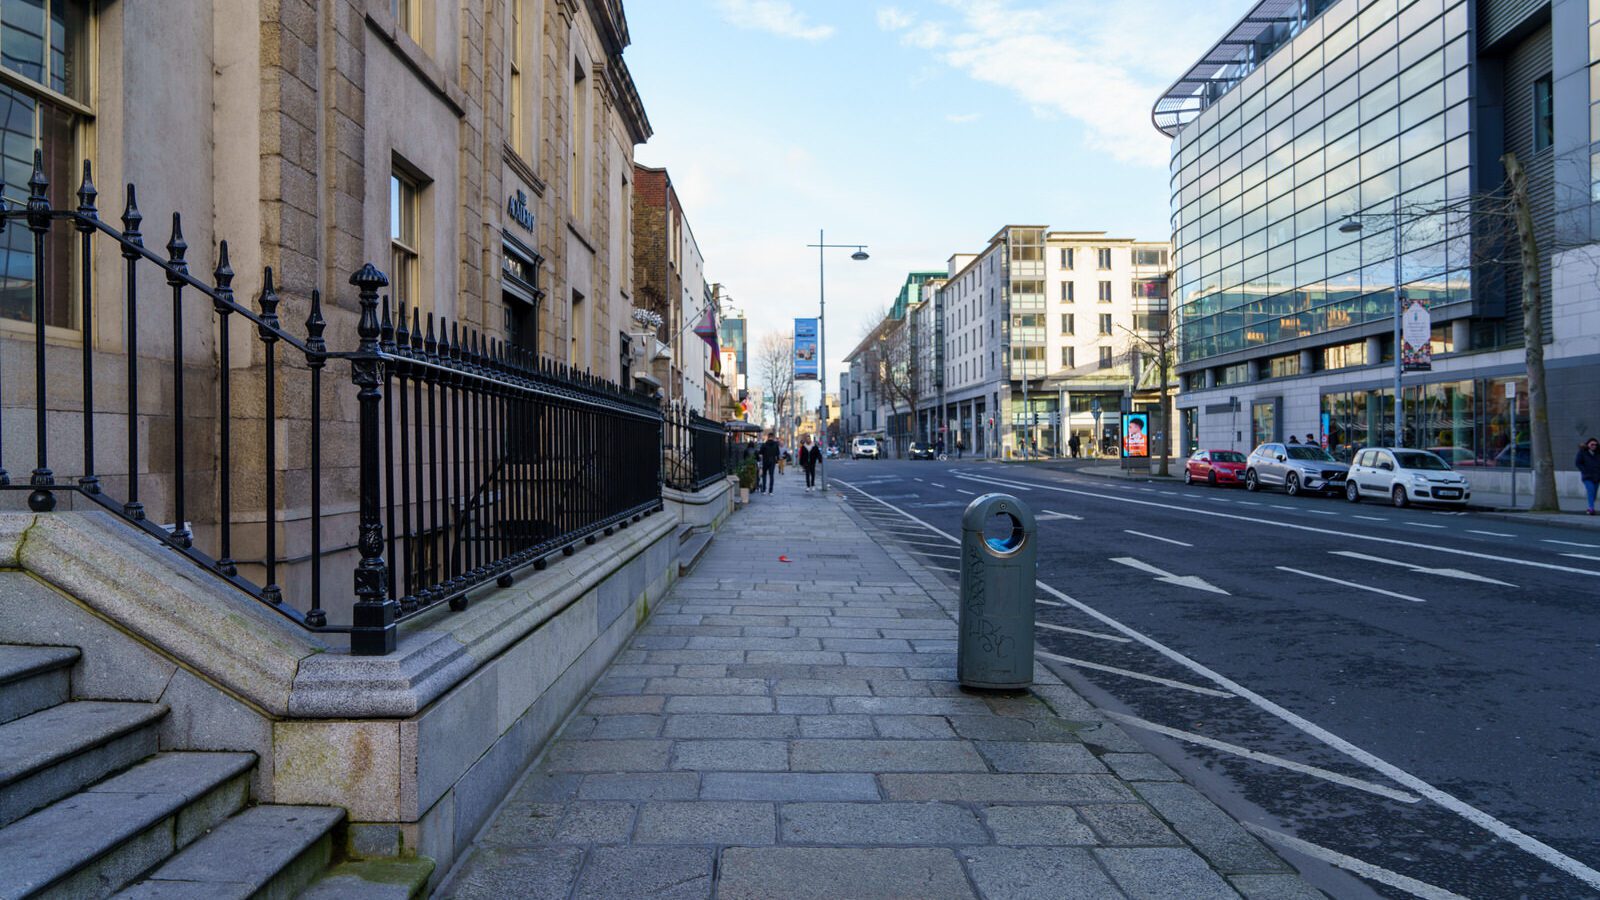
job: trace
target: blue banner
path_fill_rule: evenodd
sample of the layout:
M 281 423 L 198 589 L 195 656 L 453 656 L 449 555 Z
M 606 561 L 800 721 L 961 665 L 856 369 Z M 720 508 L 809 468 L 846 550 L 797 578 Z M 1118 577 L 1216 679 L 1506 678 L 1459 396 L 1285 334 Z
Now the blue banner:
M 814 318 L 796 318 L 794 326 L 794 376 L 796 380 L 817 380 L 819 376 L 818 335 L 818 320 Z

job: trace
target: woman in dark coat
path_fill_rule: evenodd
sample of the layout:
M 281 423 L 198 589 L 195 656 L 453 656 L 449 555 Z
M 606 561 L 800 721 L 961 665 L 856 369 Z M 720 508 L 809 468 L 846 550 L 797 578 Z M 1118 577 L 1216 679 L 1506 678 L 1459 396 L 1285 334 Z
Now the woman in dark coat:
M 1585 488 L 1587 501 L 1587 515 L 1595 515 L 1595 506 L 1598 492 L 1600 492 L 1600 439 L 1591 436 L 1579 449 L 1575 463 Z
M 807 437 L 800 451 L 800 463 L 805 473 L 806 479 L 806 492 L 810 492 L 814 489 L 816 470 L 821 461 L 822 454 L 819 445 Z

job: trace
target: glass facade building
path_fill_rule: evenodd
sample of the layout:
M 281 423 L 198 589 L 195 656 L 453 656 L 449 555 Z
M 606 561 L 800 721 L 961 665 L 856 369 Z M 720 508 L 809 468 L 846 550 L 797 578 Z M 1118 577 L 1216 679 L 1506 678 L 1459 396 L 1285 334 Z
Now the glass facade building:
M 1409 297 L 1425 296 L 1436 310 L 1470 300 L 1472 250 L 1468 219 L 1443 213 L 1442 206 L 1467 199 L 1472 191 L 1468 51 L 1468 0 L 1417 0 L 1400 9 L 1397 0 L 1380 0 L 1363 5 L 1345 0 L 1302 22 L 1283 22 L 1283 44 L 1175 135 L 1172 162 L 1173 230 L 1177 264 L 1173 300 L 1183 322 L 1180 359 L 1186 368 L 1228 354 L 1273 349 L 1275 345 L 1377 322 L 1392 322 L 1396 251 L 1402 287 Z M 1402 210 L 1440 212 L 1408 216 L 1398 235 L 1391 216 L 1397 194 Z M 1340 230 L 1355 215 L 1364 228 Z

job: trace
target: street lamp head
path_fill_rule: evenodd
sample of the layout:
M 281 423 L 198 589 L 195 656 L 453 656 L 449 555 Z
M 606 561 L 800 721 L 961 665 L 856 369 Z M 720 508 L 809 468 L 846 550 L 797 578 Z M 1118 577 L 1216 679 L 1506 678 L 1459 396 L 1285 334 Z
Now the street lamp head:
M 864 249 L 859 247 L 851 256 L 852 259 L 856 261 L 863 261 L 869 259 L 869 254 L 866 253 Z
M 1354 218 L 1350 218 L 1339 225 L 1338 230 L 1342 233 L 1355 233 L 1361 231 L 1363 227 L 1362 223 L 1358 220 Z

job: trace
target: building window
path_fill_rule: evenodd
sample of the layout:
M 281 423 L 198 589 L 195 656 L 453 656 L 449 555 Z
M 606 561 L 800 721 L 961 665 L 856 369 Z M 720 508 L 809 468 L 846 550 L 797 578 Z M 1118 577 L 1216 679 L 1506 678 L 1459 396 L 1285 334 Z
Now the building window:
M 1113 316 L 1110 314 L 1101 314 L 1099 317 L 1099 334 L 1103 336 L 1108 336 L 1112 334 L 1113 328 Z
M 589 120 L 589 85 L 581 60 L 575 60 L 569 123 L 569 206 L 572 217 L 582 223 L 584 218 L 587 178 L 586 163 L 590 137 Z
M 394 18 L 397 27 L 421 45 L 422 30 L 421 25 L 423 0 L 390 0 L 391 13 Z
M 1132 254 L 1132 261 L 1135 266 L 1144 266 L 1165 267 L 1167 260 L 1167 251 L 1163 249 L 1143 248 L 1145 249 L 1133 249 Z
M 1098 284 L 1098 296 L 1099 302 L 1108 303 L 1112 301 L 1112 282 L 1108 281 L 1100 281 Z
M 588 358 L 587 339 L 588 335 L 587 308 L 584 295 L 574 289 L 571 295 L 571 303 L 568 319 L 569 341 L 568 365 L 578 369 L 587 368 Z
M 1061 282 L 1060 295 L 1061 301 L 1069 303 L 1074 302 L 1074 283 L 1069 281 Z
M 1109 248 L 1097 248 L 1096 252 L 1097 256 L 1097 268 L 1100 270 L 1109 270 L 1112 266 L 1111 257 L 1113 251 Z
M 1070 346 L 1061 347 L 1061 367 L 1068 369 L 1075 368 L 1075 348 Z
M 1541 151 L 1551 146 L 1554 137 L 1553 120 L 1553 105 L 1552 76 L 1548 74 L 1535 81 L 1533 102 L 1534 106 L 1534 151 Z
M 1351 343 L 1324 348 L 1321 370 L 1332 370 L 1364 366 L 1368 364 L 1367 346 L 1365 341 Z
M 0 104 L 7 112 L 0 124 L 0 173 L 12 208 L 25 207 L 36 148 L 41 150 L 52 204 L 57 209 L 77 206 L 75 192 L 80 178 L 80 131 L 89 118 L 86 101 L 90 97 L 87 2 L 8 0 L 0 5 L 0 63 L 9 73 L 0 87 Z M 0 318 L 33 322 L 36 262 L 32 235 L 22 221 L 14 221 L 0 236 Z M 55 227 L 45 236 L 46 293 L 43 310 L 45 325 L 71 330 L 78 327 L 76 293 L 79 285 L 72 228 Z
M 414 309 L 425 314 L 428 310 L 420 284 L 420 260 L 418 230 L 420 188 L 416 180 L 400 172 L 392 172 L 390 182 L 391 292 L 398 309 Z
M 1266 368 L 1268 377 L 1275 378 L 1289 377 L 1301 374 L 1300 363 L 1300 357 L 1298 353 L 1274 357 L 1268 360 Z
M 513 150 L 520 156 L 527 157 L 527 140 L 524 107 L 525 101 L 523 80 L 524 58 L 523 11 L 525 0 L 511 0 L 511 33 L 510 37 L 508 102 L 508 122 L 509 142 Z
M 1060 318 L 1061 322 L 1061 334 L 1066 335 L 1071 335 L 1075 333 L 1075 319 L 1074 314 L 1061 314 Z
M 1066 270 L 1072 270 L 1074 267 L 1075 258 L 1074 260 L 1075 253 L 1073 248 L 1060 248 L 1059 254 L 1060 256 L 1060 268 Z
M 1110 347 L 1099 347 L 1099 369 L 1108 369 L 1113 367 L 1113 349 Z

